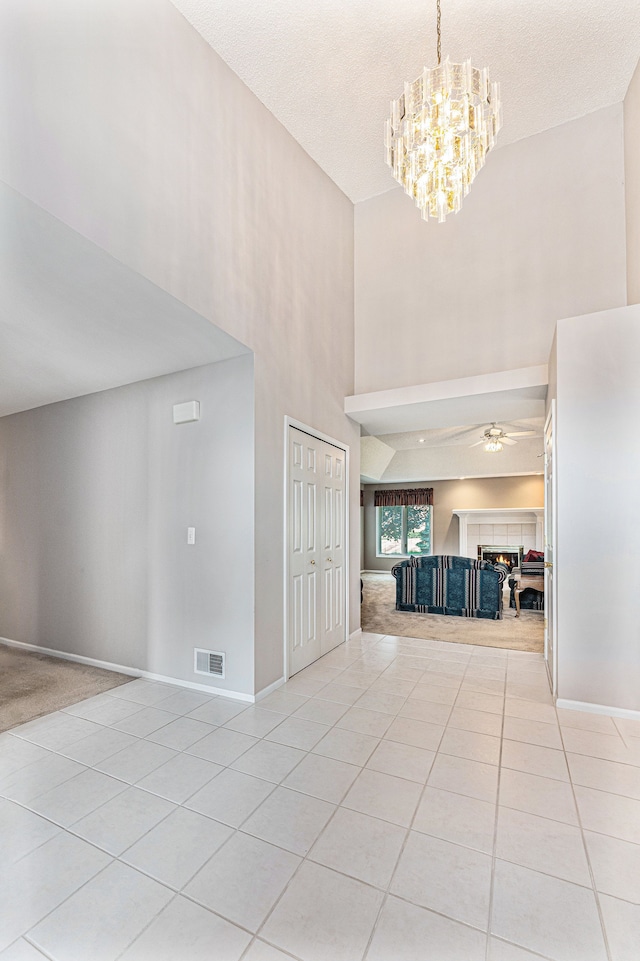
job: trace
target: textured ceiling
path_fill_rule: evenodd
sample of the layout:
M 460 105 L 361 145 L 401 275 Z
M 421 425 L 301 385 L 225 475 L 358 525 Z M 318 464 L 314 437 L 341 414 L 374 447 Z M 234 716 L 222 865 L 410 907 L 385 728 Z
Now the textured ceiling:
M 395 184 L 383 159 L 383 126 L 391 100 L 401 95 L 404 80 L 414 80 L 423 67 L 435 64 L 435 0 L 274 0 L 171 0 L 183 14 L 354 203 L 389 190 Z M 470 58 L 475 66 L 488 66 L 491 78 L 500 82 L 504 123 L 497 146 L 505 145 L 623 100 L 640 53 L 640 3 L 636 0 L 463 0 L 442 0 L 442 53 L 455 61 Z
M 362 443 L 377 444 L 393 456 L 372 461 L 362 458 L 365 468 L 361 474 L 361 480 L 366 483 L 376 480 L 387 482 L 424 480 L 425 476 L 432 480 L 460 477 L 503 476 L 540 472 L 542 463 L 544 416 L 511 421 L 499 421 L 497 425 L 508 431 L 534 431 L 534 435 L 517 438 L 515 444 L 506 447 L 497 454 L 487 454 L 483 444 L 477 444 L 489 424 L 485 422 L 471 426 L 450 427 L 388 434 L 362 439 Z M 371 472 L 376 465 L 381 469 L 377 474 Z
M 517 475 L 542 472 L 543 432 L 544 418 L 531 418 L 511 424 L 499 423 L 506 430 L 534 430 L 536 435 L 517 438 L 517 442 L 494 454 L 485 452 L 483 444 L 475 445 L 488 425 L 484 424 L 468 427 L 438 429 L 419 432 L 416 431 L 361 438 L 361 482 L 402 482 L 470 477 Z
M 397 451 L 404 450 L 415 450 L 456 446 L 469 447 L 482 439 L 484 432 L 492 424 L 485 422 L 477 425 L 404 432 L 379 435 L 379 439 L 385 444 Z M 497 426 L 502 428 L 505 432 L 534 431 L 527 439 L 538 438 L 541 450 L 544 427 L 544 417 L 534 417 L 510 422 L 498 421 Z M 516 437 L 517 442 L 524 440 Z
M 508 476 L 539 473 L 543 472 L 542 443 L 540 439 L 523 438 L 520 442 L 497 453 L 487 453 L 482 446 L 471 449 L 460 446 L 434 447 L 424 450 L 406 449 L 397 451 L 379 480 L 383 482 L 403 482 L 491 476 Z

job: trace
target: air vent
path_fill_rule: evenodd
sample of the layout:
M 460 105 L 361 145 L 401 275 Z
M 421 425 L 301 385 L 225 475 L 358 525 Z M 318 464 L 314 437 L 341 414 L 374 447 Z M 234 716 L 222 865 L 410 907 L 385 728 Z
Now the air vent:
M 202 649 L 194 649 L 194 673 L 225 678 L 225 653 L 215 652 Z

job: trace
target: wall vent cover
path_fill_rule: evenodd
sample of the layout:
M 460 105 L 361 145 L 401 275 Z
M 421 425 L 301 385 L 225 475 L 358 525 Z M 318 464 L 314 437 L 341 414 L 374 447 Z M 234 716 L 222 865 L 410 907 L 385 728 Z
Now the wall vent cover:
M 225 653 L 217 652 L 196 648 L 194 651 L 194 673 L 225 678 Z

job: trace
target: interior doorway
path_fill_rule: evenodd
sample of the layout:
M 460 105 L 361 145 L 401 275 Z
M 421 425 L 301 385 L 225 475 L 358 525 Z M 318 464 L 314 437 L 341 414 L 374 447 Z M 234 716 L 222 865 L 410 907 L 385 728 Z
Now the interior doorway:
M 555 441 L 555 400 L 553 398 L 545 425 L 544 446 L 545 472 L 545 512 L 544 516 L 545 532 L 544 563 L 545 647 L 545 659 L 549 676 L 552 695 L 557 696 L 557 642 L 556 629 L 557 621 L 554 564 L 556 517 Z
M 347 461 L 348 449 L 301 427 L 289 424 L 287 428 L 286 535 L 286 559 L 285 592 L 287 677 L 292 676 L 346 640 L 347 618 Z

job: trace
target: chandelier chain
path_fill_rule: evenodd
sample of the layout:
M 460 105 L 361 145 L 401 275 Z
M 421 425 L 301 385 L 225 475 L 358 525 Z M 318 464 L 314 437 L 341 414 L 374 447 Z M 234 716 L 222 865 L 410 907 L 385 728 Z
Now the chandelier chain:
M 437 0 L 437 62 L 439 66 L 441 63 L 441 5 L 440 0 Z

